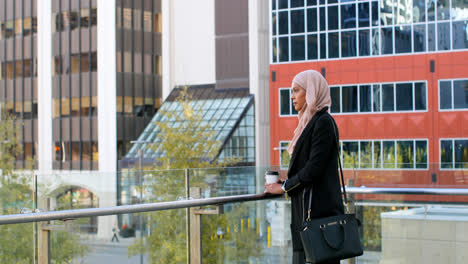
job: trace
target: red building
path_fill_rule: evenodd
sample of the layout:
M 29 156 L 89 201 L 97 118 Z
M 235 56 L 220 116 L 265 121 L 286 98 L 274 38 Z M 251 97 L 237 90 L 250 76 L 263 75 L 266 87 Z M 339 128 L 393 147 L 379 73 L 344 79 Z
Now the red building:
M 296 73 L 312 68 L 324 74 L 331 90 L 332 104 L 330 111 L 339 125 L 342 157 L 346 178 L 355 178 L 355 186 L 426 186 L 451 187 L 468 184 L 468 47 L 467 17 L 457 16 L 455 0 L 446 11 L 449 19 L 441 14 L 443 7 L 438 7 L 437 15 L 431 14 L 432 6 L 425 6 L 425 1 L 415 1 L 412 7 L 402 7 L 398 16 L 395 8 L 386 15 L 385 2 L 371 1 L 321 4 L 316 1 L 291 1 L 273 0 L 271 7 L 272 16 L 271 23 L 270 108 L 271 144 L 271 163 L 287 166 L 288 156 L 284 153 L 297 124 L 297 116 L 289 99 L 291 82 Z M 415 12 L 419 2 L 426 13 L 425 18 L 416 17 Z M 410 14 L 403 18 L 401 13 Z

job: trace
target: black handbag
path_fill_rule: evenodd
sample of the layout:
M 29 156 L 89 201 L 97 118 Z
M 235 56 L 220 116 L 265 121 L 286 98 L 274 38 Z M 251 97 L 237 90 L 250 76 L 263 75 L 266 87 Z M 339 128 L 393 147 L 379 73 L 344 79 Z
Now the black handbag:
M 300 234 L 306 258 L 306 262 L 315 263 L 319 263 L 329 261 L 334 261 L 359 256 L 363 254 L 358 228 L 361 223 L 356 219 L 354 214 L 344 214 L 322 218 L 312 219 L 310 217 L 312 197 L 312 188 L 310 188 L 310 192 L 308 204 L 308 217 L 304 221 L 303 227 Z M 340 158 L 338 149 L 338 158 L 345 203 L 348 204 Z M 338 148 L 338 140 L 335 123 L 331 119 L 333 126 Z

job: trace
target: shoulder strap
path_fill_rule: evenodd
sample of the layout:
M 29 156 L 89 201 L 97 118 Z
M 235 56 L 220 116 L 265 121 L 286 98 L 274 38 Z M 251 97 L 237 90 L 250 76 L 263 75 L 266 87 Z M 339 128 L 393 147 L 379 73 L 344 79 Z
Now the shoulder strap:
M 329 116 L 330 119 L 334 128 L 334 132 L 336 140 L 337 151 L 339 166 L 340 169 L 341 183 L 343 189 L 345 205 L 346 204 L 348 203 L 346 189 L 344 181 L 343 173 L 342 169 L 340 153 L 339 144 L 339 140 L 337 134 L 337 130 L 336 125 L 333 119 Z

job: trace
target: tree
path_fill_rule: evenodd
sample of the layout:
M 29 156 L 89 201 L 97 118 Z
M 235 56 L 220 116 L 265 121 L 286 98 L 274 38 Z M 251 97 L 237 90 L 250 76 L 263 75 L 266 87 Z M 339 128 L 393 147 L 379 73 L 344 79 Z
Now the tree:
M 26 171 L 21 171 L 15 170 L 16 159 L 22 152 L 21 146 L 19 138 L 20 132 L 19 128 L 22 124 L 11 115 L 4 113 L 0 113 L 1 118 L 0 123 L 0 167 L 1 171 L 0 178 L 0 215 L 14 214 L 18 214 L 22 208 L 33 208 L 33 194 L 30 174 Z M 11 263 L 24 264 L 34 263 L 34 224 L 17 224 L 13 225 L 6 225 L 0 226 L 0 263 Z M 54 231 L 51 237 L 51 259 L 52 263 L 70 263 L 74 257 L 84 255 L 88 246 L 80 244 L 77 236 L 68 232 L 58 231 Z
M 181 106 L 178 111 L 168 111 L 160 110 L 161 121 L 155 123 L 163 140 L 156 146 L 152 146 L 155 151 L 158 146 L 158 151 L 164 154 L 157 159 L 150 174 L 145 176 L 148 199 L 144 202 L 174 201 L 185 197 L 185 188 L 184 169 L 190 169 L 190 186 L 206 187 L 202 180 L 206 175 L 207 171 L 220 173 L 222 169 L 217 169 L 237 163 L 239 159 L 225 159 L 221 162 L 215 159 L 221 143 L 215 139 L 216 134 L 211 128 L 211 124 L 203 120 L 201 115 L 193 108 L 187 89 L 183 89 L 175 102 Z M 186 210 L 168 210 L 149 214 L 149 223 L 154 229 L 150 236 L 143 240 L 138 239 L 129 249 L 129 254 L 147 253 L 151 263 L 186 263 L 186 228 L 185 224 Z M 240 254 L 236 257 L 246 259 L 250 256 L 257 256 L 261 254 L 261 248 L 257 243 L 254 230 L 246 230 L 241 235 L 227 233 L 229 225 L 240 221 L 241 217 L 246 217 L 247 209 L 241 206 L 230 212 L 214 217 L 203 217 L 202 225 L 203 263 L 218 263 L 219 252 L 229 253 L 229 249 L 236 249 Z M 219 242 L 220 237 L 213 238 L 219 229 L 224 230 L 223 243 Z

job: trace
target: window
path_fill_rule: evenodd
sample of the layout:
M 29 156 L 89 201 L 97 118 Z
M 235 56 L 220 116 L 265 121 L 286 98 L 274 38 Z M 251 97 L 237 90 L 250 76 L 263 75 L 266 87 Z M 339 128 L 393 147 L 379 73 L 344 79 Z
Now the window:
M 468 49 L 468 8 L 465 0 L 440 0 L 436 1 L 420 0 L 401 0 L 389 1 L 367 0 L 354 1 L 322 0 L 277 0 L 271 2 L 271 36 L 278 37 L 276 45 L 283 53 L 272 54 L 272 63 L 296 61 L 319 60 L 353 57 L 360 57 L 442 51 Z M 306 44 L 296 45 L 293 37 L 299 36 L 305 39 Z M 311 40 L 305 34 L 316 33 Z M 313 55 L 308 55 L 311 50 Z
M 331 113 L 360 113 L 383 112 L 408 111 L 423 111 L 427 110 L 427 101 L 426 97 L 427 91 L 425 82 L 407 82 L 403 83 L 366 84 L 347 86 L 330 86 L 330 93 L 332 100 Z
M 468 169 L 468 139 L 440 139 L 440 169 Z
M 343 168 L 378 169 L 428 169 L 428 144 L 426 139 L 419 139 L 417 140 L 374 140 L 352 141 L 345 140 L 341 142 L 341 155 L 343 162 Z
M 289 166 L 290 159 L 291 157 L 287 150 L 288 147 L 290 143 L 290 141 L 280 141 L 279 151 L 279 155 L 280 165 L 281 169 L 287 169 Z
M 443 80 L 439 81 L 439 110 L 457 110 L 464 109 L 464 110 L 468 109 L 468 78 L 463 80 Z
M 286 116 L 297 115 L 298 113 L 295 109 L 292 103 L 291 96 L 291 92 L 293 91 L 289 88 L 280 88 L 279 90 L 280 100 L 279 104 L 280 112 L 280 116 Z

